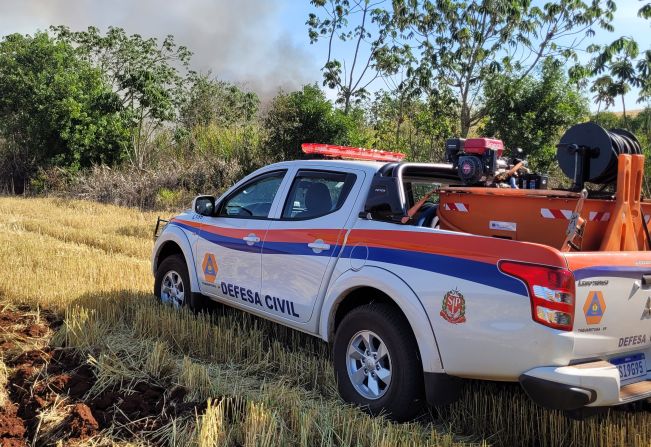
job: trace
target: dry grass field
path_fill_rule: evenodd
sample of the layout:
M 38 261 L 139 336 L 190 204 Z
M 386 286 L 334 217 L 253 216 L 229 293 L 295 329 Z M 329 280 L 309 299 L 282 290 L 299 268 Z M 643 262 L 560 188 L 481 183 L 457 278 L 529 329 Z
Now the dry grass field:
M 151 293 L 153 280 L 149 260 L 155 214 L 89 202 L 48 199 L 0 198 L 0 446 L 82 445 L 257 446 L 421 446 L 503 445 L 576 446 L 651 446 L 651 415 L 643 405 L 619 409 L 582 421 L 571 420 L 557 412 L 543 410 L 531 404 L 517 386 L 486 383 L 469 383 L 461 400 L 450 408 L 435 410 L 410 424 L 394 424 L 382 418 L 372 418 L 340 401 L 336 392 L 327 344 L 228 308 L 216 308 L 212 314 L 197 316 L 158 305 Z

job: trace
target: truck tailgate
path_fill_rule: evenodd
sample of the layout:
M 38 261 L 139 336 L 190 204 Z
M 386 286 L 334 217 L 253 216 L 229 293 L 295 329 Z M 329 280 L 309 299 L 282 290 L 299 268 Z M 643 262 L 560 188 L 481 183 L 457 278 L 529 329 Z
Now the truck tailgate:
M 586 253 L 565 253 L 569 269 L 573 271 L 576 283 L 576 301 L 574 327 L 574 353 L 577 358 L 597 357 L 615 359 L 623 356 L 622 362 L 635 360 L 635 353 L 644 354 L 651 346 L 651 252 L 590 252 Z M 651 366 L 651 360 L 646 362 Z

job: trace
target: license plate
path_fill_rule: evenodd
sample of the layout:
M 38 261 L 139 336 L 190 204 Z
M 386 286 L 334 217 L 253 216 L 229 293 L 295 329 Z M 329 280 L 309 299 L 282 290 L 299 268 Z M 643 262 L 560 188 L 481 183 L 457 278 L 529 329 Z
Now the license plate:
M 610 358 L 610 363 L 614 364 L 618 368 L 621 382 L 630 382 L 647 375 L 646 362 L 644 354 L 636 354 L 629 356 L 611 359 Z

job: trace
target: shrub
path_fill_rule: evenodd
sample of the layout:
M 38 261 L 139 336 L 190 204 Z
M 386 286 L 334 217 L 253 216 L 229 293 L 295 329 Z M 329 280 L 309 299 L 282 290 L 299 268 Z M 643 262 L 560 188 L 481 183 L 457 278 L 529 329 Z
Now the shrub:
M 88 171 L 81 173 L 75 181 L 62 193 L 68 196 L 124 206 L 134 206 L 143 209 L 177 208 L 189 205 L 193 197 L 202 193 L 219 194 L 246 173 L 236 159 L 225 160 L 215 156 L 202 155 L 183 161 L 169 158 L 159 163 L 155 168 L 144 170 L 127 165 L 116 168 L 105 166 L 97 166 Z

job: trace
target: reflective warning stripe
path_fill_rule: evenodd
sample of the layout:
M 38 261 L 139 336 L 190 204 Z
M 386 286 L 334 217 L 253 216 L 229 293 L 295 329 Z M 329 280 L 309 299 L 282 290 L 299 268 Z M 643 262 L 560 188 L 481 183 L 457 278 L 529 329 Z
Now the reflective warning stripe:
M 451 211 L 468 212 L 469 210 L 469 204 L 460 203 L 456 202 L 458 203 L 445 203 L 443 208 L 447 211 Z
M 540 210 L 542 218 L 553 219 L 559 219 L 568 220 L 571 218 L 573 211 L 571 210 L 555 209 L 541 208 Z
M 604 222 L 608 221 L 610 217 L 610 213 L 608 212 L 599 212 L 591 211 L 589 215 L 589 220 L 592 221 Z
M 541 208 L 541 217 L 549 219 L 558 219 L 567 220 L 571 219 L 573 211 L 571 210 L 555 209 Z M 609 221 L 610 217 L 610 212 L 599 212 L 591 211 L 589 214 L 589 221 L 604 222 Z M 649 219 L 649 216 L 646 216 L 647 220 Z

